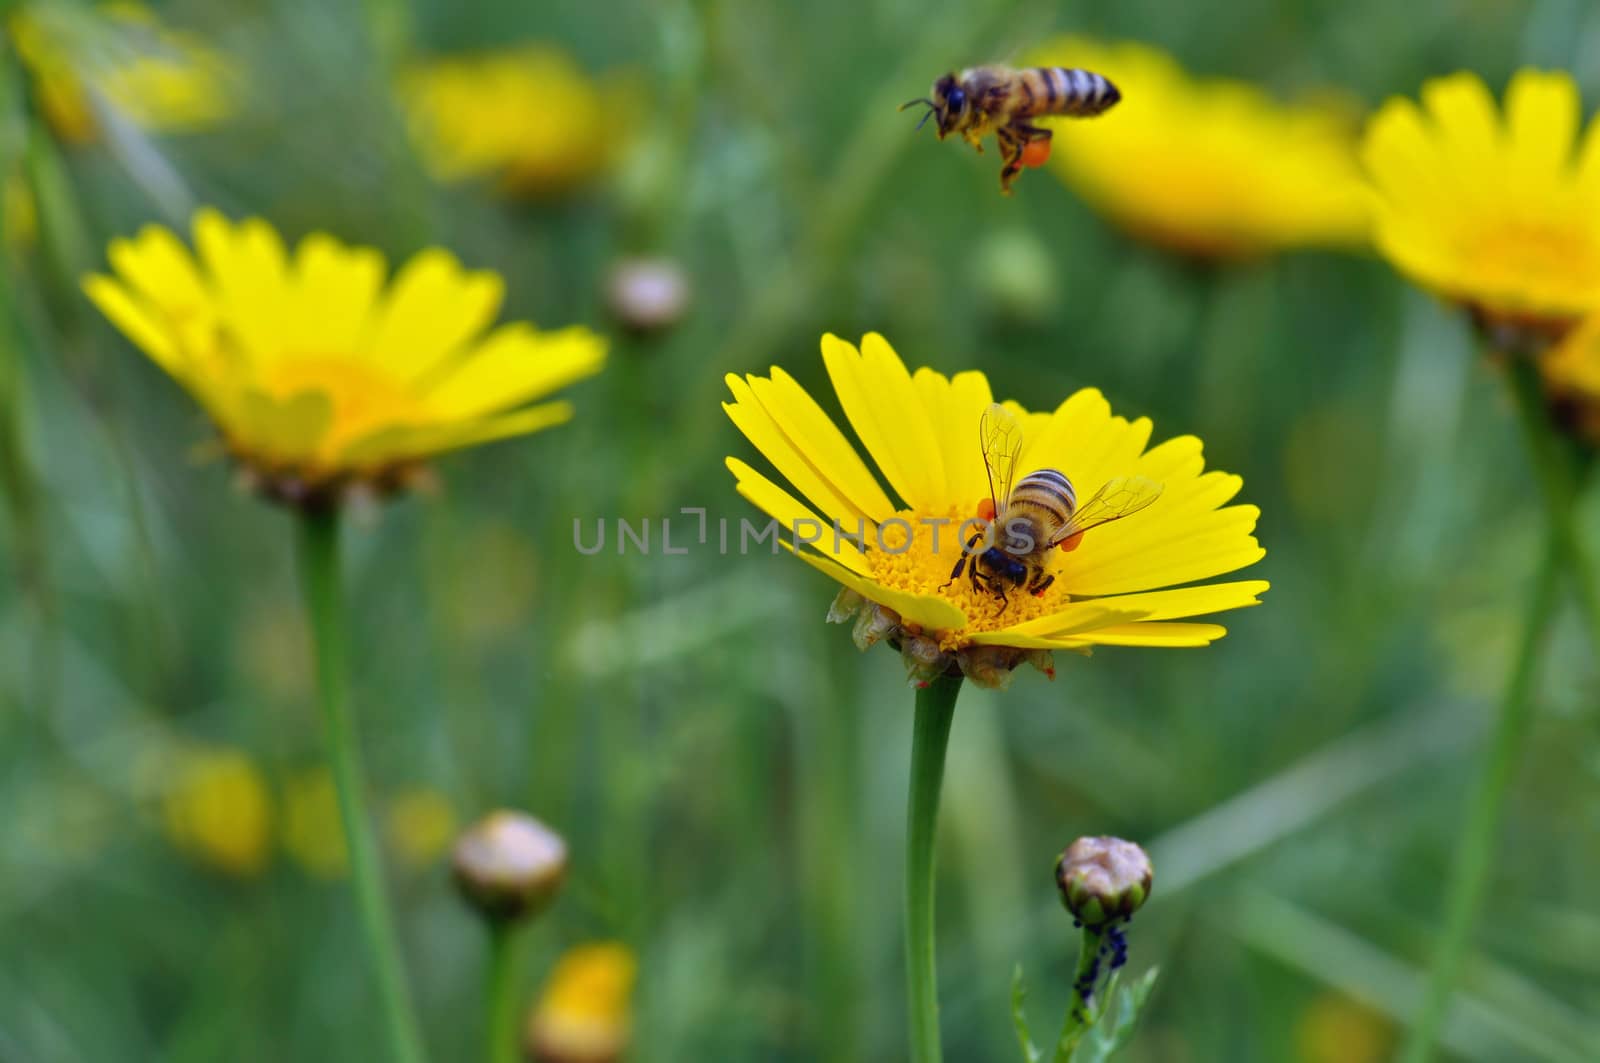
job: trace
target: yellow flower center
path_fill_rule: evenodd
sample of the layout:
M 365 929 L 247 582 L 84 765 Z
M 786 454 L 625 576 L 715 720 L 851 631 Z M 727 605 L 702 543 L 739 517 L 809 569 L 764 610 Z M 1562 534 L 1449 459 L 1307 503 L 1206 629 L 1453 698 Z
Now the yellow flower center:
M 995 591 L 988 567 L 980 569 L 985 579 L 976 589 L 971 578 L 971 566 L 980 559 L 984 544 L 975 545 L 958 579 L 951 574 L 963 554 L 964 542 L 985 527 L 972 507 L 953 507 L 941 512 L 901 511 L 867 532 L 867 557 L 873 580 L 887 588 L 911 594 L 940 597 L 960 608 L 969 620 L 965 630 L 940 633 L 940 647 L 947 650 L 961 647 L 973 633 L 1003 629 L 1056 612 L 1072 599 L 1061 589 L 1059 578 L 1039 596 L 1017 586 L 1006 585 L 1004 602 Z M 1054 547 L 1036 555 L 1051 573 L 1059 573 L 1067 556 Z
M 1516 284 L 1557 278 L 1564 288 L 1591 287 L 1586 279 L 1600 279 L 1600 253 L 1581 226 L 1575 226 L 1569 221 L 1558 222 L 1533 219 L 1507 218 L 1471 229 L 1463 249 L 1470 273 L 1479 276 L 1502 278 Z
M 377 427 L 422 422 L 428 417 L 425 406 L 407 384 L 368 361 L 336 356 L 302 356 L 287 358 L 267 367 L 261 382 L 264 390 L 278 399 L 288 399 L 297 394 L 310 392 L 326 396 L 331 409 L 327 439 L 332 446 Z

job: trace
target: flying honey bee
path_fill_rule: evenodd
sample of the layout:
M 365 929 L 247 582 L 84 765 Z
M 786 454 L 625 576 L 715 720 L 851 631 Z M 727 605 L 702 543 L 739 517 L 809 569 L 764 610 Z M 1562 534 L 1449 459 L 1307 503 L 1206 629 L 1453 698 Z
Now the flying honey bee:
M 1050 549 L 1075 550 L 1086 531 L 1141 511 L 1160 498 L 1164 485 L 1144 477 L 1121 477 L 1108 480 L 1081 506 L 1069 477 L 1055 468 L 1043 468 L 1031 472 L 1011 486 L 1022 445 L 1022 428 L 1014 415 L 1000 404 L 991 404 L 980 419 L 980 436 L 991 497 L 980 504 L 978 517 L 986 526 L 970 536 L 951 574 L 952 583 L 966 571 L 975 590 L 987 590 L 1000 599 L 1002 612 L 1009 603 L 1005 591 L 1018 588 L 1039 596 L 1054 582 L 1055 576 L 1048 572 L 1047 561 Z M 996 528 L 1000 532 L 986 549 L 974 549 Z
M 941 77 L 932 86 L 930 97 L 908 101 L 901 110 L 920 104 L 927 108 L 918 129 L 931 117 L 937 117 L 937 133 L 940 140 L 956 132 L 982 153 L 982 137 L 994 131 L 1005 159 L 1001 175 L 1002 193 L 1011 194 L 1011 185 L 1024 166 L 1040 167 L 1048 158 L 1052 131 L 1033 125 L 1030 119 L 1052 115 L 1091 117 L 1104 113 L 1121 99 L 1120 91 L 1104 76 L 1083 69 L 1052 67 L 1016 69 L 1001 64 L 975 67 Z

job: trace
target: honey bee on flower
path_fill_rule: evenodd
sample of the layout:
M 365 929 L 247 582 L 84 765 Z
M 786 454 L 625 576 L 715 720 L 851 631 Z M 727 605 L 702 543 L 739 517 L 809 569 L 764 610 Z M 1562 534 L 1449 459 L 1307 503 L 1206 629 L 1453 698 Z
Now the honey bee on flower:
M 991 590 L 1006 607 L 1006 590 L 1020 588 L 1041 597 L 1055 580 L 1048 566 L 1050 551 L 1058 547 L 1067 552 L 1077 549 L 1086 531 L 1145 509 L 1161 495 L 1162 485 L 1143 477 L 1120 477 L 1107 481 L 1086 504 L 1079 505 L 1075 486 L 1065 474 L 1054 468 L 1037 469 L 1012 486 L 1022 445 L 1022 431 L 1015 415 L 997 402 L 986 410 L 979 425 L 990 495 L 979 503 L 978 519 L 983 525 L 968 540 L 950 578 L 955 581 L 966 570 L 973 588 Z M 993 537 L 995 542 L 974 555 L 974 546 Z
M 1258 604 L 1265 580 L 1196 584 L 1260 561 L 1264 553 L 1252 534 L 1259 511 L 1252 505 L 1227 505 L 1243 484 L 1237 476 L 1204 469 L 1200 439 L 1182 435 L 1149 448 L 1151 421 L 1116 417 L 1100 392 L 1084 388 L 1050 411 L 1034 412 L 1006 402 L 1006 419 L 991 415 L 983 447 L 974 446 L 971 433 L 995 403 L 988 381 L 979 371 L 945 376 L 925 367 L 911 372 L 883 337 L 869 333 L 858 347 L 830 335 L 822 339 L 823 360 L 850 425 L 900 499 L 895 501 L 818 402 L 779 367 L 768 376 L 726 377 L 734 399 L 723 407 L 738 428 L 807 501 L 796 497 L 739 458 L 727 459 L 741 495 L 787 528 L 801 522 L 871 529 L 862 539 L 836 538 L 832 549 L 794 544 L 793 553 L 843 586 L 830 620 L 855 620 L 854 640 L 863 649 L 884 640 L 898 647 L 914 684 L 957 670 L 983 685 L 1003 686 L 1016 666 L 1029 661 L 1049 672 L 1051 650 L 1087 652 L 1096 646 L 1202 646 L 1225 634 L 1223 627 L 1181 619 Z M 1061 508 L 1067 484 L 1107 485 L 1100 503 L 1073 505 L 1065 518 L 1042 512 L 1032 522 L 1045 542 L 1076 547 L 1068 554 L 1047 550 L 1048 564 L 1027 552 L 965 558 L 980 578 L 953 578 L 952 563 L 972 529 L 974 499 L 984 496 L 1000 518 L 1017 515 L 1024 483 L 1030 502 Z M 1114 522 L 1075 542 L 1095 513 L 1117 515 Z M 990 465 L 1020 474 L 1015 487 L 990 482 Z

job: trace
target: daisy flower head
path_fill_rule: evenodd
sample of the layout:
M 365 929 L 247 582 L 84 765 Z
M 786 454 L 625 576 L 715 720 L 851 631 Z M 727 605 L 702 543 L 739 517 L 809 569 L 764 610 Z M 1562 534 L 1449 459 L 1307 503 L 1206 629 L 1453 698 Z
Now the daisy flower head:
M 110 274 L 86 277 L 84 290 L 110 321 L 193 396 L 211 417 L 228 449 L 271 498 L 313 508 L 335 502 L 348 487 L 395 489 L 423 462 L 443 452 L 548 428 L 571 418 L 570 403 L 536 401 L 600 370 L 606 354 L 605 340 L 580 325 L 546 332 L 520 321 L 491 328 L 502 302 L 504 281 L 492 272 L 467 270 L 447 251 L 435 247 L 417 253 L 389 280 L 384 256 L 374 248 L 347 245 L 322 232 L 306 236 L 291 253 L 274 227 L 258 218 L 234 224 L 214 210 L 202 208 L 193 219 L 194 252 L 169 230 L 156 225 L 109 245 Z
M 234 72 L 225 56 L 195 35 L 165 26 L 148 7 L 131 1 L 99 4 L 87 14 L 63 5 L 26 5 L 9 18 L 8 28 L 19 57 L 33 78 L 40 107 L 60 138 L 79 145 L 94 140 L 100 131 L 96 108 L 104 108 L 141 128 L 156 133 L 192 133 L 215 127 L 233 113 L 237 91 Z
M 627 139 L 628 93 L 619 83 L 591 79 L 566 52 L 547 44 L 528 44 L 501 50 L 436 59 L 417 64 L 402 77 L 401 92 L 417 145 L 430 169 L 443 181 L 495 177 L 511 195 L 541 198 L 568 192 L 599 175 L 616 160 Z
M 1063 37 L 1029 56 L 1031 64 L 1089 68 L 1108 77 L 1122 91 L 1122 103 L 1092 123 L 1055 122 L 1050 167 L 1085 199 L 1132 235 L 1174 252 L 1203 259 L 1247 258 L 1294 246 L 1357 246 L 1367 239 L 1368 213 L 1354 150 L 1354 123 L 1347 109 L 1331 102 L 1282 104 L 1248 82 L 1191 76 L 1171 56 L 1140 42 L 1103 43 Z
M 1370 121 L 1361 150 L 1371 183 L 1377 246 L 1397 270 L 1419 285 L 1467 308 L 1493 341 L 1518 347 L 1545 347 L 1600 302 L 1600 140 L 1592 126 L 1579 141 L 1580 104 L 1577 86 L 1567 73 L 1522 69 L 1512 78 L 1501 109 L 1480 77 L 1466 71 L 1426 82 L 1419 103 L 1403 98 L 1390 99 Z
M 828 414 L 791 376 L 775 366 L 769 376 L 726 377 L 733 398 L 723 409 L 804 501 L 735 456 L 727 459 L 741 495 L 775 520 L 785 546 L 843 586 L 829 619 L 855 619 L 855 642 L 864 649 L 883 639 L 899 647 L 914 685 L 957 670 L 983 685 L 1004 686 L 1016 666 L 1027 661 L 1050 673 L 1053 650 L 1088 652 L 1095 646 L 1202 646 L 1225 634 L 1223 627 L 1183 619 L 1253 605 L 1269 584 L 1259 580 L 1185 586 L 1248 566 L 1265 555 L 1252 534 L 1259 511 L 1252 505 L 1227 505 L 1243 485 L 1239 477 L 1204 469 L 1200 439 L 1184 435 L 1150 447 L 1151 421 L 1116 416 L 1099 390 L 1082 389 L 1050 411 L 1032 412 L 1012 401 L 996 407 L 986 376 L 973 370 L 948 377 L 924 367 L 912 374 L 883 337 L 869 333 L 858 347 L 828 334 L 821 342 L 826 368 L 848 422 L 894 493 L 893 498 Z M 1021 494 L 1042 486 L 1058 519 L 1017 529 Z M 1063 480 L 1080 513 L 1122 516 L 1078 534 L 1060 512 Z M 1005 424 L 1006 438 L 995 445 L 995 422 Z M 1021 533 L 1047 537 L 1022 543 Z

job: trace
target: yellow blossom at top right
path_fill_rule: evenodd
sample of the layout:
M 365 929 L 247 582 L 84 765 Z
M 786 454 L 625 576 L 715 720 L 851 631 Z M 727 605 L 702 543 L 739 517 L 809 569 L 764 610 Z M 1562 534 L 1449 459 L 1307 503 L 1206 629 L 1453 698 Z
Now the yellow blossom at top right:
M 1235 79 L 1192 76 L 1170 55 L 1139 42 L 1104 43 L 1082 38 L 1061 38 L 1028 55 L 1028 63 L 1087 68 L 1112 80 L 1123 99 L 1105 114 L 1092 120 L 1045 120 L 1053 131 L 1052 169 L 1091 204 L 1132 235 L 1169 251 L 1204 260 L 1244 259 L 1298 247 L 1357 247 L 1367 242 L 1368 215 L 1360 171 L 1355 158 L 1356 114 L 1330 97 L 1292 103 L 1280 102 L 1253 84 Z
M 1554 337 L 1600 303 L 1600 141 L 1593 124 L 1579 141 L 1580 104 L 1577 86 L 1567 73 L 1522 69 L 1510 80 L 1502 112 L 1481 77 L 1465 71 L 1425 83 L 1420 105 L 1406 98 L 1390 99 L 1369 123 L 1361 153 L 1374 192 L 1375 242 L 1392 264 L 1414 282 L 1470 309 L 1483 325 L 1521 327 Z

